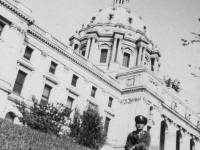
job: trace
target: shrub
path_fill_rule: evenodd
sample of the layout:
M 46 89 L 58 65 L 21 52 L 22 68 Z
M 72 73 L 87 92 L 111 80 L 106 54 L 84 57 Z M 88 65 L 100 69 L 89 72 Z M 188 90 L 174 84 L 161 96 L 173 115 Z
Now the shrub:
M 98 109 L 94 109 L 90 107 L 82 113 L 84 114 L 82 115 L 81 115 L 77 112 L 75 113 L 74 118 L 75 119 L 70 126 L 75 128 L 71 128 L 71 132 L 72 132 L 71 136 L 74 137 L 79 144 L 89 148 L 98 149 L 102 147 L 105 143 L 106 141 L 107 135 L 103 128 L 103 124 L 102 122 L 103 118 L 99 115 L 99 113 Z M 80 123 L 81 121 L 81 125 Z
M 27 109 L 27 107 L 25 103 L 23 102 L 19 102 L 17 103 L 17 107 L 21 113 L 23 117 L 19 117 L 20 122 L 22 122 L 24 126 L 25 125 L 26 125 L 33 129 L 37 130 L 41 132 L 49 133 L 53 134 L 58 135 L 61 130 L 62 125 L 64 124 L 66 120 L 66 116 L 68 116 L 70 112 L 68 108 L 63 105 L 64 104 L 59 103 L 53 104 L 55 103 L 48 103 L 45 105 L 39 104 L 36 98 L 33 96 L 32 98 L 33 104 L 34 105 L 29 108 L 31 109 Z
M 30 129 L 32 128 L 12 124 L 1 119 L 0 120 L 0 149 L 3 150 L 69 150 L 90 150 L 90 149 L 76 144 L 71 138 L 66 136 L 60 137 L 59 137 L 55 135 L 43 133 L 42 133 L 38 131 Z

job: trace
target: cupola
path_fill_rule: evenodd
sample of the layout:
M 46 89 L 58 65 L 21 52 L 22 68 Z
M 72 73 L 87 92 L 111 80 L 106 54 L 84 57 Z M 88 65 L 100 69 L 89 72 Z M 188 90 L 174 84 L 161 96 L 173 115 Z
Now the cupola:
M 129 4 L 130 0 L 113 0 L 113 5 L 115 6 L 119 6 L 127 8 Z
M 159 51 L 154 49 L 154 45 L 151 39 L 151 36 L 147 27 L 144 23 L 141 17 L 128 9 L 130 0 L 114 0 L 113 5 L 103 10 L 100 10 L 91 16 L 88 20 L 76 34 L 70 38 L 70 44 L 75 51 L 84 57 L 85 60 L 90 61 L 104 71 L 105 71 L 111 75 L 115 76 L 116 74 L 126 72 L 139 67 L 145 67 L 152 71 L 152 72 L 157 73 L 159 69 L 159 59 L 160 55 Z

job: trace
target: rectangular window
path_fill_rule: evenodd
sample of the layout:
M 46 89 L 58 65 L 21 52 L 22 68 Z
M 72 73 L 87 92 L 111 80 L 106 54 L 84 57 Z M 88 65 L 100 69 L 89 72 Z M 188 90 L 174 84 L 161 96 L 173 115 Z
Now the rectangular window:
M 40 104 L 45 105 L 47 105 L 50 94 L 52 87 L 49 86 L 45 84 L 45 85 L 42 96 L 40 103 Z
M 52 61 L 50 67 L 49 72 L 53 74 L 55 74 L 56 69 L 57 65 L 56 63 Z
M 13 92 L 14 92 L 20 95 L 22 90 L 23 85 L 27 74 L 21 71 L 19 71 L 14 85 Z
M 112 103 L 113 99 L 112 97 L 109 97 L 108 107 L 112 107 Z
M 111 119 L 107 117 L 106 116 L 104 129 L 106 132 L 107 133 L 109 129 L 110 119 L 111 121 Z
M 0 22 L 0 36 L 1 36 L 3 29 L 5 25 L 4 23 Z
M 30 60 L 31 58 L 31 54 L 32 56 L 33 49 L 28 46 L 27 46 L 24 54 L 24 58 L 27 58 L 25 59 Z
M 100 62 L 102 63 L 106 63 L 107 59 L 108 50 L 106 49 L 102 49 L 101 52 Z
M 155 58 L 151 58 L 151 71 L 154 71 L 154 68 Z
M 76 75 L 73 75 L 71 85 L 75 87 L 76 87 L 77 82 L 78 78 Z
M 92 109 L 97 109 L 98 107 L 99 106 L 91 102 L 89 102 L 88 107 Z
M 74 99 L 70 97 L 68 97 L 66 106 L 68 110 L 70 110 L 71 111 Z M 67 117 L 69 117 L 70 113 L 69 114 L 68 112 Z
M 126 53 L 124 53 L 123 62 L 123 64 L 122 65 L 126 67 L 129 67 L 130 54 Z
M 95 97 L 96 91 L 98 89 L 92 86 L 91 96 L 94 97 Z
M 71 110 L 73 103 L 74 99 L 70 97 L 68 97 L 67 102 L 67 106 L 66 107 Z

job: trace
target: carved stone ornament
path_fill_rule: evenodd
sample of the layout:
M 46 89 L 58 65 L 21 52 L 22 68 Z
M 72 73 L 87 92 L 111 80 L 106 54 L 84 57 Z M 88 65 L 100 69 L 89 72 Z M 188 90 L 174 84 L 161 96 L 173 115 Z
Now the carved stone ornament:
M 84 83 L 87 84 L 90 82 L 89 79 L 85 78 L 84 79 Z
M 107 32 L 112 31 L 112 27 L 104 27 L 104 30 Z
M 130 103 L 139 101 L 143 98 L 139 97 L 133 97 L 135 98 L 130 98 L 119 100 L 119 103 L 122 104 L 130 104 Z
M 126 81 L 126 85 L 129 86 L 134 86 L 135 80 L 135 78 L 130 78 L 132 79 L 127 79 Z
M 71 69 L 67 66 L 65 66 L 64 69 L 66 72 L 69 72 L 70 70 Z
M 19 27 L 15 24 L 11 24 L 10 26 L 10 30 L 11 29 L 15 30 L 19 32 L 23 35 L 25 35 L 26 31 L 20 27 Z
M 41 51 L 41 55 L 46 58 L 48 56 L 47 53 L 46 53 L 43 51 Z

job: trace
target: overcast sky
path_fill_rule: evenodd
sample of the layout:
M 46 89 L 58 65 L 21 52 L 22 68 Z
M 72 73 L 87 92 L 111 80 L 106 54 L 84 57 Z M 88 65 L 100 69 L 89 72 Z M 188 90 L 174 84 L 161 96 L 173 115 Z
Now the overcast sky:
M 142 17 L 142 19 L 151 33 L 154 42 L 158 47 L 161 53 L 161 65 L 160 76 L 167 75 L 174 79 L 178 79 L 181 83 L 182 90 L 180 94 L 183 98 L 188 100 L 190 104 L 195 110 L 200 112 L 200 44 L 195 44 L 185 47 L 182 46 L 181 38 L 191 39 L 192 37 L 190 33 L 194 31 L 200 32 L 200 24 L 197 19 L 200 18 L 200 0 L 130 0 L 130 9 L 138 15 Z M 86 23 L 89 18 L 100 9 L 104 9 L 112 4 L 114 0 L 19 0 L 24 4 L 30 8 L 33 12 L 33 17 L 38 25 L 64 43 L 68 45 L 68 38 L 81 28 L 82 24 Z

